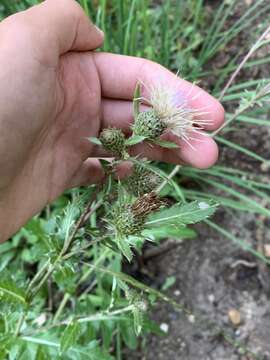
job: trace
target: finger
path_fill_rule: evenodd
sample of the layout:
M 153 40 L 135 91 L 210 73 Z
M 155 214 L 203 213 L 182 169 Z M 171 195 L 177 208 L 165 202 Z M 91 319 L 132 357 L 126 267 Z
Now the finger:
M 99 160 L 97 159 L 92 158 L 88 158 L 88 159 L 84 161 L 82 165 L 75 174 L 68 185 L 67 188 L 71 188 L 75 187 L 84 186 L 101 182 L 104 178 L 105 174 L 101 164 Z
M 145 157 L 150 160 L 166 162 L 176 164 L 184 164 L 193 166 L 201 169 L 205 169 L 215 164 L 218 158 L 218 148 L 216 142 L 211 137 L 198 133 L 193 133 L 188 143 L 178 139 L 176 141 L 175 137 L 170 134 L 166 134 L 163 138 L 167 140 L 178 142 L 179 147 L 175 149 L 164 148 L 145 142 L 141 144 L 131 147 L 130 152 L 131 156 L 136 156 Z M 97 146 L 92 154 L 97 157 L 108 157 L 111 155 L 101 147 Z
M 95 60 L 100 76 L 102 88 L 102 95 L 107 98 L 127 100 L 132 100 L 134 91 L 136 84 L 139 80 L 145 84 L 142 88 L 142 95 L 147 98 L 147 87 L 157 84 L 161 81 L 174 90 L 181 96 L 185 98 L 190 106 L 199 112 L 203 112 L 202 117 L 210 121 L 209 130 L 217 129 L 224 121 L 224 109 L 218 101 L 197 86 L 177 77 L 172 73 L 160 65 L 144 59 L 119 55 L 104 53 L 94 53 Z
M 200 134 L 194 133 L 188 144 L 182 140 L 178 141 L 179 148 L 175 149 L 170 149 L 162 148 L 158 146 L 150 146 L 149 144 L 145 144 L 137 145 L 132 151 L 132 155 L 139 155 L 144 156 L 151 160 L 162 161 L 175 164 L 184 164 L 196 167 L 196 168 L 205 169 L 210 167 L 215 164 L 218 158 L 218 149 L 217 145 L 214 140 L 210 137 Z M 166 139 L 171 140 L 172 138 L 171 136 L 167 136 Z
M 131 130 L 130 128 L 134 121 L 133 112 L 133 106 L 132 101 L 124 100 L 119 100 L 109 99 L 103 98 L 101 104 L 101 110 L 102 128 L 113 127 L 120 128 L 127 134 L 129 134 Z M 208 131 L 214 130 L 212 124 L 205 124 L 202 128 Z M 146 111 L 150 108 L 144 105 L 143 105 L 141 107 L 141 111 Z
M 11 32 L 16 29 L 20 31 L 20 35 L 25 33 L 27 40 L 36 40 L 36 44 L 48 53 L 56 55 L 62 54 L 72 50 L 83 51 L 92 50 L 100 46 L 103 41 L 103 33 L 93 25 L 77 2 L 73 0 L 47 0 L 42 3 L 27 10 L 12 16 L 4 21 L 3 24 L 8 24 Z M 15 25 L 10 27 L 11 24 Z

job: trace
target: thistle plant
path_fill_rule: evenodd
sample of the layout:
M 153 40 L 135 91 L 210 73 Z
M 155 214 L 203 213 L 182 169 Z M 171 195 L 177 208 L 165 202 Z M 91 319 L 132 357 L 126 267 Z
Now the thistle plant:
M 254 179 L 250 173 L 224 167 L 215 167 L 207 172 L 189 168 L 181 168 L 181 176 L 193 179 L 199 186 L 195 189 L 186 189 L 173 180 L 181 166 L 174 167 L 171 173 L 166 174 L 143 158 L 129 156 L 129 148 L 142 141 L 172 148 L 179 145 L 162 140 L 165 133 L 171 132 L 179 139 L 190 144 L 193 132 L 199 132 L 204 125 L 209 124 L 206 111 L 192 109 L 183 95 L 179 100 L 176 89 L 168 89 L 165 83 L 144 85 L 139 83 L 134 96 L 134 120 L 131 137 L 127 138 L 119 128 L 103 129 L 99 139 L 90 139 L 115 157 L 112 167 L 128 159 L 133 165 L 133 173 L 126 179 L 120 182 L 113 177 L 111 167 L 103 184 L 69 192 L 43 213 L 41 217 L 35 217 L 9 242 L 1 245 L 0 314 L 0 359 L 95 359 L 106 360 L 121 359 L 121 345 L 136 349 L 136 336 L 152 331 L 154 327 L 146 315 L 157 299 L 169 302 L 179 309 L 178 304 L 162 293 L 145 285 L 122 271 L 122 263 L 133 259 L 135 251 L 140 252 L 146 239 L 156 244 L 170 236 L 182 240 L 188 232 L 188 225 L 204 220 L 215 212 L 216 204 L 210 200 L 214 195 L 202 190 L 212 186 L 218 188 L 218 196 L 214 197 L 231 211 L 236 209 L 262 215 L 270 215 L 265 203 L 267 196 L 265 189 L 269 189 L 269 182 L 263 182 L 260 177 Z M 113 36 L 105 40 L 105 50 L 151 58 L 173 69 L 179 68 L 179 60 L 186 70 L 184 74 L 192 81 L 214 74 L 203 66 L 244 29 L 249 29 L 259 13 L 258 8 L 262 0 L 256 2 L 229 30 L 222 27 L 235 2 L 222 1 L 213 23 L 205 34 L 198 25 L 201 21 L 197 15 L 203 12 L 203 2 L 196 2 L 196 12 L 186 13 L 186 2 L 181 2 L 183 6 L 175 6 L 174 2 L 167 2 L 155 12 L 154 6 L 148 12 L 146 2 L 141 0 L 119 6 L 119 2 L 113 0 L 114 6 L 96 5 L 86 1 L 80 1 L 89 13 L 97 7 L 97 23 Z M 233 93 L 241 93 L 242 100 L 234 113 L 228 115 L 224 127 L 236 120 L 242 121 L 241 115 L 246 112 L 245 123 L 270 125 L 268 121 L 247 112 L 253 105 L 259 105 L 269 92 L 269 85 L 259 86 L 255 91 L 241 92 L 241 88 L 247 89 L 250 85 L 248 81 L 240 83 L 240 90 L 235 89 Z M 233 80 L 245 64 L 253 68 L 253 63 L 247 61 L 261 45 L 269 32 L 269 27 L 250 50 L 239 66 L 235 62 L 215 69 L 216 78 L 215 93 L 219 94 L 220 86 L 230 71 L 229 67 L 236 65 L 236 70 L 220 95 L 220 101 L 231 87 Z M 31 0 L 13 2 L 4 0 L 1 9 L 1 18 L 7 15 L 7 11 L 18 11 L 39 1 Z M 243 152 L 263 163 L 265 159 L 226 140 L 226 145 Z M 209 225 L 236 243 L 241 243 L 228 231 L 207 220 Z M 268 259 L 254 249 L 250 249 L 243 240 L 242 247 L 267 263 Z M 179 35 L 185 50 L 175 54 L 175 34 Z M 162 194 L 170 195 L 175 204 L 169 207 Z M 137 26 L 146 29 L 144 37 L 137 36 Z M 256 195 L 256 202 L 243 191 L 247 189 Z M 141 102 L 149 106 L 149 111 L 140 111 Z M 220 178 L 232 182 L 233 186 L 222 185 Z M 147 96 L 142 97 L 139 90 L 143 87 Z M 269 59 L 259 59 L 261 63 L 269 63 Z M 242 191 L 235 191 L 235 185 L 240 186 Z M 174 22 L 176 11 L 180 21 Z M 162 33 L 165 43 L 159 40 Z M 266 3 L 265 14 L 270 7 Z M 187 33 L 186 28 L 195 29 Z M 221 129 L 211 135 L 216 136 Z M 216 138 L 221 143 L 224 138 Z
M 145 240 L 156 241 L 154 234 L 156 230 L 166 234 L 211 216 L 215 211 L 217 204 L 209 201 L 202 204 L 197 201 L 189 203 L 179 202 L 170 207 L 161 194 L 161 190 L 170 185 L 175 171 L 168 175 L 163 173 L 144 158 L 130 156 L 129 151 L 132 146 L 143 141 L 155 142 L 161 134 L 169 129 L 169 120 L 173 120 L 177 130 L 176 121 L 181 121 L 179 108 L 174 108 L 177 113 L 166 111 L 167 117 L 162 115 L 157 106 L 157 98 L 152 98 L 154 108 L 147 113 L 139 112 L 138 95 L 140 88 L 139 84 L 135 89 L 134 104 L 134 123 L 132 135 L 128 138 L 117 128 L 104 129 L 98 138 L 90 138 L 91 141 L 101 146 L 115 158 L 109 165 L 106 178 L 103 183 L 83 191 L 79 190 L 62 215 L 56 214 L 49 219 L 48 223 L 40 225 L 43 246 L 35 256 L 42 261 L 36 273 L 24 288 L 13 281 L 11 276 L 0 282 L 1 298 L 21 306 L 21 310 L 13 315 L 11 309 L 7 316 L 12 320 L 12 325 L 5 330 L 5 334 L 11 333 L 15 342 L 26 341 L 42 343 L 40 339 L 45 332 L 50 339 L 61 338 L 52 356 L 61 356 L 66 359 L 72 351 L 81 351 L 76 346 L 76 342 L 88 329 L 83 325 L 95 322 L 94 339 L 101 338 L 105 341 L 102 328 L 102 321 L 112 321 L 115 330 L 122 326 L 123 315 L 129 327 L 132 322 L 134 335 L 138 336 L 147 326 L 146 312 L 151 301 L 147 297 L 152 294 L 173 303 L 169 298 L 154 290 L 148 289 L 144 291 L 143 285 L 110 268 L 113 262 L 119 270 L 123 260 L 132 261 L 135 252 L 141 251 Z M 45 315 L 34 321 L 30 310 L 33 303 L 42 299 L 41 294 L 48 284 L 55 284 L 64 294 L 62 299 L 57 298 L 55 312 L 49 316 Z M 92 288 L 98 293 L 100 288 L 104 289 L 100 296 L 102 300 L 108 290 L 105 279 L 91 280 L 95 272 L 107 273 L 113 277 L 110 301 L 100 310 L 100 305 L 88 307 L 83 304 L 85 299 L 89 299 Z M 123 182 L 114 177 L 114 168 L 120 163 L 127 160 L 133 165 L 133 171 Z M 76 291 L 82 291 L 75 304 L 75 315 L 71 315 L 67 307 L 70 297 Z M 1 352 L 6 355 L 13 346 L 11 342 L 3 340 L 0 344 Z M 103 354 L 96 343 L 92 345 L 104 358 L 109 359 L 109 354 Z M 144 121 L 149 124 L 140 133 L 138 127 Z M 159 146 L 174 146 L 168 142 Z M 159 131 L 150 128 L 159 125 Z M 106 259 L 110 259 L 108 268 Z M 108 166 L 104 163 L 105 171 Z M 191 124 L 189 119 L 186 124 Z

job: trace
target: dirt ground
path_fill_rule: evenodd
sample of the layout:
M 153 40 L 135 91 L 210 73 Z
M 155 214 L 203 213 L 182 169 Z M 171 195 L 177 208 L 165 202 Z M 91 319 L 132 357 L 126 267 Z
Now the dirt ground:
M 168 290 L 168 294 L 187 309 L 191 310 L 192 315 L 179 312 L 167 304 L 161 303 L 152 311 L 151 317 L 166 332 L 165 336 L 149 336 L 142 350 L 127 355 L 126 360 L 255 360 L 270 360 L 270 268 L 234 244 L 205 225 L 200 225 L 196 228 L 200 236 L 193 240 L 187 240 L 169 252 L 153 259 L 147 263 L 147 270 L 155 276 L 152 285 L 158 288 L 168 276 L 174 276 L 176 280 L 173 286 Z M 255 248 L 262 242 L 270 244 L 270 219 L 246 213 L 225 212 L 222 208 L 215 216 L 214 221 Z M 270 128 L 250 126 L 238 130 L 230 135 L 230 140 L 245 146 L 261 155 L 265 158 L 270 159 Z M 270 170 L 261 166 L 258 162 L 223 147 L 221 151 L 220 163 L 262 174 L 269 180 Z M 261 69 L 255 76 L 269 76 L 269 66 Z M 239 1 L 242 5 L 245 1 Z M 252 76 L 249 72 L 246 76 Z

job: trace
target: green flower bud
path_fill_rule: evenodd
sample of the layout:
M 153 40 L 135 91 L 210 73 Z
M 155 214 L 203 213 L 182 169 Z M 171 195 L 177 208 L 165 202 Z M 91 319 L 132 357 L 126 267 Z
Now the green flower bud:
M 132 175 L 127 178 L 126 183 L 127 190 L 132 194 L 136 196 L 140 196 L 144 194 L 149 193 L 155 189 L 161 184 L 162 180 L 158 175 L 144 167 L 145 166 L 137 165 L 137 164 L 133 167 L 133 171 Z
M 147 217 L 150 213 L 159 209 L 164 205 L 164 202 L 158 198 L 154 192 L 143 195 L 131 204 L 121 200 L 116 202 L 113 206 L 109 214 L 107 221 L 114 232 L 121 237 L 126 237 L 132 235 L 140 235 L 144 227 L 145 222 Z
M 101 133 L 99 139 L 101 142 L 104 148 L 110 152 L 114 155 L 121 158 L 121 157 L 125 156 L 126 152 L 125 139 L 125 137 L 122 131 L 122 130 L 115 128 L 105 128 Z
M 144 136 L 149 139 L 153 140 L 157 138 L 163 133 L 166 128 L 165 124 L 163 123 L 153 110 L 142 112 L 141 112 L 136 119 L 134 124 L 133 127 L 133 134 L 135 135 Z
M 110 213 L 109 222 L 112 227 L 116 233 L 122 236 L 126 236 L 140 234 L 143 229 L 144 220 L 141 216 L 137 216 L 133 213 L 131 205 L 124 205 L 120 203 L 116 203 L 113 207 Z

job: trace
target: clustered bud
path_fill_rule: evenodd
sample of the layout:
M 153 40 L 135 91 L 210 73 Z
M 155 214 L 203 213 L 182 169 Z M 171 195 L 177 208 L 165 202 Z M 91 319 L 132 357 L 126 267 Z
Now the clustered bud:
M 135 135 L 144 136 L 149 139 L 153 140 L 161 136 L 164 131 L 166 127 L 165 123 L 159 118 L 154 110 L 152 110 L 148 111 L 140 112 L 136 119 L 132 129 L 133 129 L 133 134 Z
M 115 128 L 105 128 L 101 133 L 99 139 L 101 142 L 104 148 L 110 152 L 115 156 L 120 158 L 125 157 L 126 151 L 125 140 L 125 136 L 122 131 L 122 130 Z
M 135 215 L 132 210 L 132 206 L 129 204 L 124 205 L 120 203 L 116 203 L 111 210 L 110 213 L 109 223 L 113 228 L 116 233 L 121 236 L 128 236 L 133 235 L 140 234 L 143 229 L 144 222 L 142 218 Z
M 144 194 L 149 193 L 155 189 L 160 185 L 162 180 L 157 174 L 143 166 L 143 165 L 136 164 L 133 168 L 133 171 L 132 175 L 127 178 L 126 183 L 126 187 L 128 191 L 132 194 L 136 196 L 141 196 Z
M 154 192 L 146 194 L 139 198 L 132 204 L 128 203 L 126 204 L 119 200 L 116 204 L 114 204 L 110 212 L 108 222 L 115 232 L 117 234 L 121 236 L 140 235 L 144 227 L 145 222 L 147 217 L 150 213 L 159 209 L 164 203 L 157 196 Z

